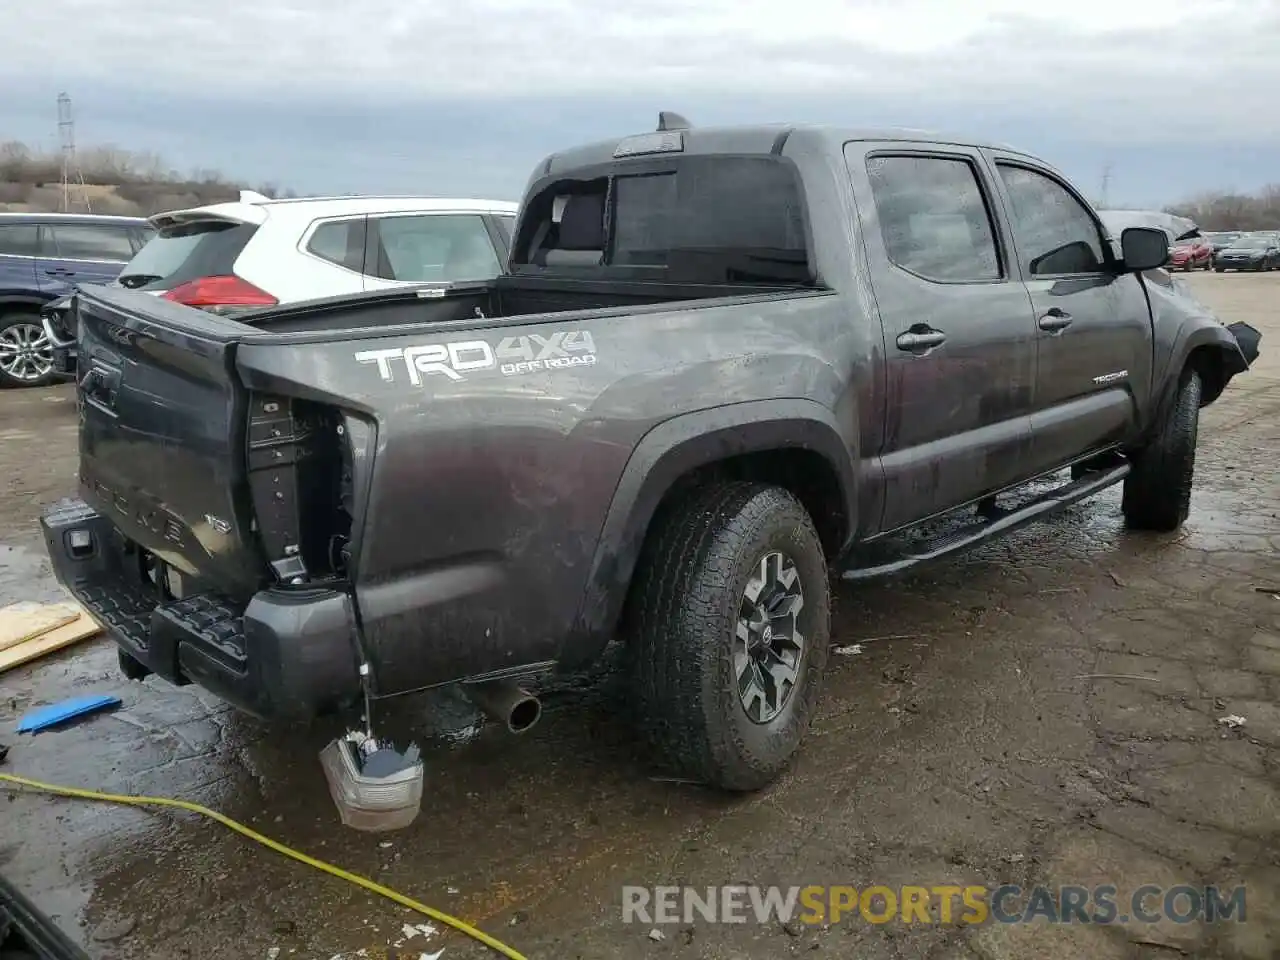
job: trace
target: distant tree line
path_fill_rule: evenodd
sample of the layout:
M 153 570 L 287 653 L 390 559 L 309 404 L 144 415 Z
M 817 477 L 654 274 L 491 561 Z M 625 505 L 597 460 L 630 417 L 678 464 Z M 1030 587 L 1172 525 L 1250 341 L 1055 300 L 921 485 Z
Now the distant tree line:
M 1211 231 L 1236 230 L 1261 230 L 1280 229 L 1280 184 L 1271 184 L 1253 194 L 1213 192 L 1206 193 L 1166 208 L 1167 212 L 1192 219 L 1201 229 Z
M 125 151 L 109 145 L 77 150 L 75 169 L 71 170 L 70 211 L 146 217 L 158 212 L 233 200 L 245 186 L 232 181 L 215 170 L 199 169 L 186 176 L 171 168 L 155 153 Z M 19 141 L 0 142 L 0 210 L 37 211 L 58 211 L 63 209 L 62 154 L 37 150 Z M 268 197 L 295 196 L 291 191 L 282 191 L 277 185 L 268 183 L 252 188 Z

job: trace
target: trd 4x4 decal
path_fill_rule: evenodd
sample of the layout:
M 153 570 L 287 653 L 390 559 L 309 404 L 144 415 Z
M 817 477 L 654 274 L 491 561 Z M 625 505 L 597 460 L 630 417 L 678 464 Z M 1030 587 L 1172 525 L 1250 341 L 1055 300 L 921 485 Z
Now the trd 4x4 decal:
M 594 364 L 598 360 L 591 332 L 574 330 L 503 338 L 492 346 L 488 340 L 466 340 L 355 352 L 354 359 L 361 364 L 376 364 L 381 380 L 394 383 L 401 364 L 412 385 L 421 385 L 425 376 L 440 375 L 452 381 L 462 381 L 470 374 L 493 370 L 508 376 Z

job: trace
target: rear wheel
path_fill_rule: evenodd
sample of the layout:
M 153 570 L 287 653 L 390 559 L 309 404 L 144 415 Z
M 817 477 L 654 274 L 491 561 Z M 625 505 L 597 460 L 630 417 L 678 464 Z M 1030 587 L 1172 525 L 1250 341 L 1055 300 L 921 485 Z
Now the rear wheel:
M 634 586 L 625 629 L 629 668 L 642 730 L 650 741 L 681 774 L 726 790 L 747 791 L 762 788 L 778 777 L 792 760 L 809 728 L 828 655 L 830 604 L 825 555 L 811 519 L 801 504 L 784 488 L 738 481 L 700 487 L 665 509 L 647 543 Z
M 1169 407 L 1150 442 L 1132 457 L 1133 467 L 1123 485 L 1122 510 L 1127 524 L 1130 528 L 1165 532 L 1177 530 L 1189 515 L 1198 429 L 1198 420 L 1202 388 L 1200 377 L 1194 370 L 1189 369 L 1183 372 L 1174 401 Z
M 37 313 L 15 312 L 0 315 L 0 386 L 13 387 L 29 387 L 49 385 L 57 380 L 53 365 L 53 346 L 45 335 L 40 317 Z

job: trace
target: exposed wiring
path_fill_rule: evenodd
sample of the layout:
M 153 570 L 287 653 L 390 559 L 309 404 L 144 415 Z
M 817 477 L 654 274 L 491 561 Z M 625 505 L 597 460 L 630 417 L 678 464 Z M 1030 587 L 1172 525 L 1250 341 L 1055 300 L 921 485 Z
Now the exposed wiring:
M 511 960 L 528 960 L 521 953 L 464 921 L 426 905 L 376 882 L 310 856 L 263 835 L 217 811 L 193 802 L 170 798 L 111 794 L 45 783 L 14 775 L 0 773 L 0 781 L 36 791 L 65 797 L 134 806 L 147 806 L 180 809 L 207 817 L 240 834 L 278 853 L 379 895 L 461 932 Z

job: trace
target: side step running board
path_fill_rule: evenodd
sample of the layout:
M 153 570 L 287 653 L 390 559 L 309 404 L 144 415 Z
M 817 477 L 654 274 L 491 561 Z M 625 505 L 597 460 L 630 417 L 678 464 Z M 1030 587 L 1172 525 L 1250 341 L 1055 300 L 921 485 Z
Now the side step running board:
M 903 544 L 895 551 L 891 542 L 869 544 L 875 549 L 875 558 L 864 564 L 858 564 L 856 556 L 851 566 L 842 571 L 841 578 L 847 580 L 866 580 L 900 573 L 917 565 L 963 551 L 981 542 L 1046 517 L 1122 481 L 1130 473 L 1131 464 L 1124 463 L 1099 471 L 1091 471 L 1076 479 L 1010 509 L 995 507 L 983 511 L 979 519 L 957 530 L 953 529 L 944 535 L 932 540 L 916 540 Z

